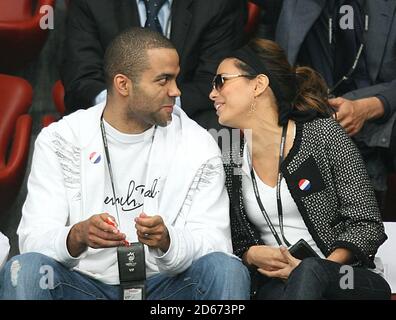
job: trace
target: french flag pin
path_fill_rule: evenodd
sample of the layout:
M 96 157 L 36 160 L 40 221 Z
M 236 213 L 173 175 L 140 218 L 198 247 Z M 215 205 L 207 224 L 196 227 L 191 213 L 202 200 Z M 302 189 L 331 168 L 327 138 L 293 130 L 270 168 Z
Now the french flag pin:
M 298 184 L 298 185 L 300 189 L 300 190 L 305 191 L 306 191 L 310 190 L 311 186 L 311 182 L 309 180 L 305 179 L 301 179 Z
M 91 163 L 96 164 L 100 162 L 101 160 L 101 156 L 100 154 L 96 152 L 92 152 L 89 156 L 89 159 Z

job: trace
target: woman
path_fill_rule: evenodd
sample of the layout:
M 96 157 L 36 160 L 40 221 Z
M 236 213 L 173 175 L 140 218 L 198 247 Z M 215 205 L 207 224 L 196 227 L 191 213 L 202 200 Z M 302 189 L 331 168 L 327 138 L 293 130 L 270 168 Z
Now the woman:
M 289 65 L 283 51 L 272 41 L 260 39 L 252 42 L 220 63 L 210 96 L 214 103 L 221 124 L 243 130 L 244 140 L 225 157 L 226 180 L 231 202 L 232 233 L 234 250 L 254 272 L 253 287 L 258 299 L 390 299 L 390 288 L 386 281 L 375 271 L 374 256 L 378 248 L 386 239 L 375 197 L 363 163 L 357 148 L 335 120 L 326 100 L 327 92 L 323 80 L 310 68 L 294 68 Z

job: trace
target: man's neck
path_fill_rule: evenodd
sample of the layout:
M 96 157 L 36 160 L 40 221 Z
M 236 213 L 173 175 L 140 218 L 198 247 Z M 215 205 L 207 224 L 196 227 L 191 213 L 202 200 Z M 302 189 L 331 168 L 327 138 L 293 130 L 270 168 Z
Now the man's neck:
M 125 112 L 124 108 L 119 107 L 119 108 L 108 102 L 107 101 L 103 114 L 103 119 L 114 128 L 122 133 L 129 134 L 138 134 L 143 132 L 153 126 L 146 123 L 132 118 L 131 115 Z

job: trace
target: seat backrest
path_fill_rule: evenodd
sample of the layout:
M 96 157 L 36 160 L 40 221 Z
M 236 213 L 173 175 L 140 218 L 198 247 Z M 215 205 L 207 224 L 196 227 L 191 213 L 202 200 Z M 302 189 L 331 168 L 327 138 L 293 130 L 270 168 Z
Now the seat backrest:
M 53 87 L 52 92 L 53 101 L 60 116 L 63 116 L 65 112 L 64 98 L 65 92 L 63 84 L 61 80 L 57 80 L 59 81 L 56 81 Z
M 33 0 L 0 0 L 0 21 L 6 22 L 7 21 L 21 21 L 28 20 L 32 15 L 32 4 Z
M 11 76 L 0 74 L 0 152 L 0 167 L 5 166 L 7 150 L 13 134 L 18 117 L 27 113 L 31 104 L 33 95 L 31 86 L 26 80 Z
M 23 69 L 26 65 L 37 57 L 41 50 L 47 38 L 49 32 L 49 28 L 41 28 L 41 22 L 43 17 L 48 14 L 48 10 L 41 10 L 43 7 L 48 5 L 54 8 L 55 0 L 0 0 L 0 43 L 2 46 L 0 52 L 0 73 L 13 73 L 18 70 Z
M 244 32 L 249 36 L 253 35 L 256 30 L 257 30 L 260 20 L 260 15 L 261 11 L 259 6 L 252 2 L 248 1 L 247 6 L 248 4 L 248 16 L 246 24 L 244 28 Z

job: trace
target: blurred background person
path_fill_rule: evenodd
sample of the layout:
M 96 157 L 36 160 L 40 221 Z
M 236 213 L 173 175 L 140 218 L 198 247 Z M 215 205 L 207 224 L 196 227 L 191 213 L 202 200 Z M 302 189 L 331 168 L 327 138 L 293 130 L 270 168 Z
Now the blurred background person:
M 180 88 L 183 93 L 178 103 L 188 115 L 206 129 L 219 127 L 214 111 L 208 98 L 210 88 L 209 84 L 218 64 L 222 57 L 241 44 L 243 37 L 243 28 L 246 16 L 246 0 L 219 0 L 215 1 L 205 0 L 98 0 L 72 0 L 67 23 L 64 61 L 62 69 L 62 78 L 65 88 L 65 102 L 67 114 L 79 109 L 85 109 L 97 103 L 105 100 L 106 95 L 103 68 L 103 58 L 104 52 L 110 41 L 125 28 L 132 26 L 139 26 L 151 28 L 161 33 L 170 39 L 179 53 L 181 70 L 177 80 Z
M 285 51 L 291 65 L 309 66 L 319 72 L 325 80 L 332 98 L 328 101 L 336 111 L 338 121 L 353 139 L 363 156 L 370 177 L 376 192 L 378 202 L 383 210 L 388 173 L 394 170 L 396 150 L 395 112 L 396 108 L 396 28 L 395 20 L 396 10 L 396 2 L 383 0 L 376 1 L 356 0 L 254 0 L 255 3 L 260 4 L 265 11 L 262 32 L 262 36 L 275 40 Z

